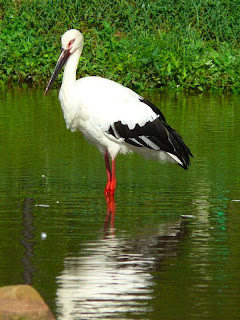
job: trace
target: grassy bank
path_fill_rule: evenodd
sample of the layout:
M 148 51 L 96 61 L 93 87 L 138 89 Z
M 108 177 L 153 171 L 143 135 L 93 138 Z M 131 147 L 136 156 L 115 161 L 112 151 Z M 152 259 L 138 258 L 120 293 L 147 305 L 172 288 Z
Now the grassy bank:
M 38 85 L 45 85 L 56 63 L 60 50 L 60 35 L 70 28 L 76 28 L 82 31 L 85 37 L 85 44 L 77 76 L 96 75 L 107 77 L 139 90 L 146 90 L 155 88 L 185 90 L 226 90 L 238 92 L 240 85 L 240 55 L 239 50 L 240 28 L 240 0 L 187 0 L 183 1 L 167 0 L 146 1 L 138 0 L 98 0 L 67 1 L 59 0 L 11 0 L 0 0 L 0 82 L 7 83 Z

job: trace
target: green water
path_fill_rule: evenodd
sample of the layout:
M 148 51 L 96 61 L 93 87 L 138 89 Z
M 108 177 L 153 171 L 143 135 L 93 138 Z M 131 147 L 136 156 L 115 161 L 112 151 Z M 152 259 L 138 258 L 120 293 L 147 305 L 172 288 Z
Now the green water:
M 106 181 L 104 162 L 97 149 L 87 143 L 79 133 L 72 133 L 66 129 L 55 89 L 45 98 L 42 90 L 1 89 L 0 98 L 0 286 L 24 283 L 32 284 L 40 293 L 49 305 L 58 319 L 175 319 L 240 319 L 240 281 L 239 273 L 240 259 L 240 169 L 240 100 L 239 96 L 211 95 L 186 95 L 180 94 L 147 96 L 162 110 L 168 121 L 184 138 L 195 157 L 189 170 L 185 171 L 176 165 L 147 161 L 137 155 L 119 156 L 117 160 L 117 175 L 116 208 L 115 217 L 108 212 L 103 192 Z

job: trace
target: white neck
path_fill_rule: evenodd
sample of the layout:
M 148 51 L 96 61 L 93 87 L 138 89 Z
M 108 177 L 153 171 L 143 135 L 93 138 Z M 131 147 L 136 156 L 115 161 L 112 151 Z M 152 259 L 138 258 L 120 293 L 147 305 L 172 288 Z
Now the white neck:
M 74 52 L 70 55 L 66 63 L 63 76 L 62 85 L 62 86 L 60 87 L 65 88 L 69 86 L 73 86 L 75 84 L 76 80 L 76 72 L 80 56 L 82 51 L 82 47 L 80 47 Z

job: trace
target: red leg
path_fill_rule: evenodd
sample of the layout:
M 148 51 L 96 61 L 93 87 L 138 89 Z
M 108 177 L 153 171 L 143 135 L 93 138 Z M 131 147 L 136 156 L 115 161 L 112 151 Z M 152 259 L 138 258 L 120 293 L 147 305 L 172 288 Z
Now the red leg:
M 111 170 L 109 160 L 109 156 L 107 151 L 106 150 L 105 157 L 105 163 L 107 174 L 107 182 L 104 193 L 105 195 L 105 197 L 108 193 L 110 188 L 111 178 Z
M 107 178 L 110 183 L 111 177 L 111 170 L 109 160 L 108 152 L 106 152 L 105 155 L 105 162 L 107 173 Z
M 112 160 L 112 170 L 110 166 L 108 151 L 107 153 L 106 151 L 105 156 L 105 162 L 107 173 L 107 182 L 104 193 L 106 197 L 107 196 L 114 196 L 114 194 L 116 186 L 115 167 L 115 159 Z
M 112 162 L 112 167 L 111 176 L 110 191 L 110 195 L 114 195 L 114 194 L 116 187 L 116 183 L 115 168 L 115 159 L 113 159 Z

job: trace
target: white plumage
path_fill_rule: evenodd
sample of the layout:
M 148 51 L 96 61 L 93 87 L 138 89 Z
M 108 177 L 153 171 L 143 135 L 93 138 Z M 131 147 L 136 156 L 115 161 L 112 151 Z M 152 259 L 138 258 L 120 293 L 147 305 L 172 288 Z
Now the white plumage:
M 110 80 L 95 76 L 82 78 L 76 81 L 76 72 L 78 63 L 83 47 L 83 36 L 78 30 L 72 29 L 66 32 L 62 37 L 62 51 L 47 87 L 45 93 L 46 94 L 63 66 L 66 62 L 59 98 L 67 127 L 73 131 L 80 130 L 88 141 L 97 147 L 105 158 L 108 180 L 105 190 L 105 196 L 113 196 L 116 187 L 115 168 L 115 159 L 118 153 L 125 153 L 133 151 L 140 153 L 144 156 L 153 158 L 159 160 L 175 162 L 186 169 L 190 163 L 189 156 L 191 153 L 188 147 L 184 143 L 179 134 L 167 124 L 163 114 L 151 103 L 130 89 Z M 112 162 L 112 169 L 109 160 L 110 155 Z

